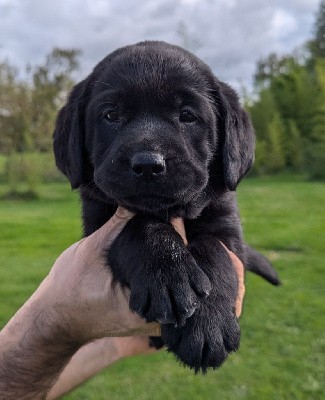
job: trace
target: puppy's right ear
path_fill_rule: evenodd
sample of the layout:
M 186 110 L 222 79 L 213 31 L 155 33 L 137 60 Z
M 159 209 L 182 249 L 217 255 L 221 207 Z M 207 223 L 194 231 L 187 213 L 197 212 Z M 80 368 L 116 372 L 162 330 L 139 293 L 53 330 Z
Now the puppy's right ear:
M 220 111 L 220 131 L 223 136 L 223 148 L 222 152 L 223 158 L 223 173 L 225 182 L 228 189 L 232 191 L 235 190 L 242 177 L 248 172 L 254 160 L 255 140 L 255 133 L 250 119 L 248 115 L 241 106 L 236 92 L 228 85 L 220 81 L 216 81 L 217 93 L 217 103 Z
M 75 86 L 72 91 L 65 106 L 60 111 L 57 118 L 54 133 L 54 140 L 53 144 L 56 163 L 58 169 L 66 175 L 70 181 L 73 189 L 78 188 L 83 181 L 85 170 L 86 157 L 84 144 L 85 130 L 85 109 L 87 105 L 88 99 L 86 91 L 88 85 L 86 79 Z

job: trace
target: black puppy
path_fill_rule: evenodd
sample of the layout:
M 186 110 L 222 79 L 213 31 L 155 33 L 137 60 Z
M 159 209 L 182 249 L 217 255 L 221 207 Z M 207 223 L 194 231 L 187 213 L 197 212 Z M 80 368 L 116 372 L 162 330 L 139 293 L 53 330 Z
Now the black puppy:
M 205 64 L 190 53 L 178 47 L 161 42 L 143 42 L 116 50 L 99 63 L 88 77 L 74 88 L 65 107 L 60 111 L 54 135 L 54 149 L 58 168 L 70 179 L 72 187 L 80 189 L 83 209 L 84 232 L 87 236 L 105 223 L 115 211 L 118 204 L 135 211 L 136 215 L 126 226 L 109 250 L 107 260 L 115 279 L 131 288 L 130 308 L 148 320 L 162 322 L 162 338 L 167 347 L 183 362 L 197 371 L 221 365 L 228 353 L 239 348 L 240 331 L 234 308 L 237 291 L 237 276 L 222 242 L 253 270 L 260 261 L 262 274 L 277 284 L 277 276 L 264 258 L 244 244 L 234 190 L 252 164 L 254 156 L 254 132 L 249 118 L 240 105 L 236 94 L 229 86 L 219 81 Z M 181 238 L 168 221 L 175 216 L 184 217 L 189 246 L 185 247 Z

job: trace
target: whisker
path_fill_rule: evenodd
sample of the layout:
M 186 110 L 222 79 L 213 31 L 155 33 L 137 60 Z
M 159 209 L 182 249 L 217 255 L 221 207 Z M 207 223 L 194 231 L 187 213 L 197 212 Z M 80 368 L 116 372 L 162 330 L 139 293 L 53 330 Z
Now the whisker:
M 97 105 L 98 107 L 100 106 L 107 105 L 105 104 L 110 105 L 112 106 L 112 102 L 111 102 L 107 100 L 107 101 L 100 103 Z
M 111 85 L 109 83 L 97 80 L 93 81 L 93 84 L 96 83 L 104 84 L 106 86 L 110 87 Z
M 81 192 L 88 188 L 91 184 L 95 183 L 93 179 L 85 186 L 80 188 L 80 190 Z

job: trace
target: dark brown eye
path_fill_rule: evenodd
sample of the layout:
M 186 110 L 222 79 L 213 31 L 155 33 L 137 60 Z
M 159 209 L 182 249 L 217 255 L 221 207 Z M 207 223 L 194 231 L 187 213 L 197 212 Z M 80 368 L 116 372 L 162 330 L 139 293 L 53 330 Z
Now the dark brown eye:
M 197 119 L 195 115 L 191 112 L 188 110 L 182 110 L 179 118 L 180 122 L 187 123 L 195 122 Z
M 105 114 L 105 118 L 110 122 L 114 122 L 118 120 L 119 116 L 119 114 L 117 110 L 113 110 L 109 111 Z

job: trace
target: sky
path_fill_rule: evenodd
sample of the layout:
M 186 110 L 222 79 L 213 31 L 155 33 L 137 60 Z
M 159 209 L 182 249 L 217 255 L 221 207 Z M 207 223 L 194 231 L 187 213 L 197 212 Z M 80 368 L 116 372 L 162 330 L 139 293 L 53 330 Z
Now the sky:
M 6 60 L 23 70 L 26 64 L 36 65 L 42 63 L 53 47 L 82 49 L 81 66 L 78 78 L 86 76 L 101 59 L 118 47 L 144 40 L 161 40 L 180 45 L 185 45 L 208 64 L 219 78 L 238 88 L 242 85 L 250 87 L 257 60 L 273 52 L 283 54 L 291 52 L 312 37 L 313 27 L 320 0 L 134 0 L 0 0 L 0 60 Z

